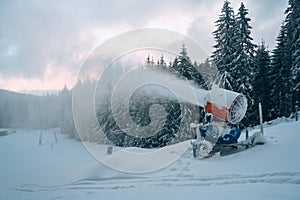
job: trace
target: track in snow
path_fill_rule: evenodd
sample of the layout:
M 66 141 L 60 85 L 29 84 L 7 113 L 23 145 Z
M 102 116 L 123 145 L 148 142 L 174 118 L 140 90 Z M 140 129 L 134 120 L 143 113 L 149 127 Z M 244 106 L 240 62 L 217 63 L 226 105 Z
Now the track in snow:
M 10 188 L 18 191 L 27 192 L 57 191 L 68 190 L 97 190 L 101 189 L 106 190 L 133 188 L 133 187 L 142 186 L 176 187 L 186 186 L 193 187 L 211 186 L 222 185 L 247 184 L 265 183 L 270 184 L 291 184 L 300 185 L 300 172 L 276 172 L 272 173 L 267 173 L 247 175 L 232 174 L 210 177 L 202 177 L 198 178 L 194 177 L 182 177 L 178 176 L 176 177 L 170 176 L 151 178 L 146 177 L 136 178 L 121 178 L 102 180 L 104 179 L 83 179 L 69 184 L 58 186 L 52 186 L 54 187 L 36 185 L 26 184 L 16 188 Z

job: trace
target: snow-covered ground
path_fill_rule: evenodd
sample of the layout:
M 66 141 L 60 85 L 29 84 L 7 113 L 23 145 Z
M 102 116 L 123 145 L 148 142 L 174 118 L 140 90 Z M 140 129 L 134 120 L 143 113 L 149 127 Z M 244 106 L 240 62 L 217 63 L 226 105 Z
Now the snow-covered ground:
M 168 167 L 151 173 L 134 174 L 118 172 L 105 166 L 92 157 L 81 143 L 66 138 L 57 132 L 58 142 L 55 141 L 54 133 L 59 130 L 44 131 L 42 139 L 42 145 L 38 145 L 41 131 L 33 131 L 19 130 L 7 136 L 0 137 L 0 199 L 28 199 L 32 200 L 39 199 L 120 199 L 204 199 L 300 199 L 300 147 L 299 143 L 300 129 L 300 123 L 281 119 L 274 122 L 271 126 L 266 124 L 265 133 L 268 142 L 264 145 L 255 147 L 242 152 L 224 157 L 217 156 L 204 160 L 197 160 L 192 157 L 192 153 L 188 150 L 181 157 Z M 99 148 L 106 152 L 106 146 L 100 146 Z

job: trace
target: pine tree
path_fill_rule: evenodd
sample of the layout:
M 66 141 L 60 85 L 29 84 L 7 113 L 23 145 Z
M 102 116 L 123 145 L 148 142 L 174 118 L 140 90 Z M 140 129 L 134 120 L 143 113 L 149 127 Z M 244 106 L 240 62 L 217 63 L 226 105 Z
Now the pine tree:
M 299 95 L 300 85 L 300 35 L 300 0 L 289 0 L 289 5 L 285 12 L 286 16 L 285 20 L 281 27 L 279 35 L 277 38 L 277 45 L 273 51 L 272 64 L 272 84 L 273 88 L 271 92 L 272 102 L 273 102 L 272 115 L 273 118 L 284 116 L 289 116 L 292 112 L 297 102 L 299 104 L 300 93 Z
M 290 59 L 288 64 L 292 64 L 292 85 L 291 89 L 293 94 L 293 99 L 292 103 L 293 103 L 292 107 L 294 108 L 297 102 L 300 105 L 300 72 L 300 0 L 289 0 L 289 6 L 286 11 L 285 14 L 287 14 L 285 22 L 286 24 L 288 45 L 289 46 L 288 51 L 287 53 Z
M 161 57 L 160 56 L 159 65 L 162 65 L 160 66 L 165 67 L 166 66 L 166 62 L 164 60 L 163 53 Z
M 64 87 L 62 91 L 61 90 L 58 97 L 59 99 L 60 108 L 59 119 L 59 124 L 61 131 L 61 133 L 65 134 L 74 139 L 79 140 L 79 136 L 77 133 L 74 122 L 73 118 L 72 101 L 72 94 L 70 90 L 65 86 Z M 81 82 L 77 82 L 79 83 L 75 87 L 82 86 Z
M 146 57 L 145 62 L 146 66 L 149 66 L 151 64 L 150 55 L 148 53 L 147 59 Z
M 249 118 L 252 114 L 255 108 L 253 106 L 253 78 L 254 57 L 256 45 L 252 42 L 253 40 L 250 35 L 252 27 L 248 23 L 252 20 L 247 17 L 248 13 L 248 9 L 246 9 L 243 3 L 241 5 L 236 16 L 234 14 L 229 2 L 225 1 L 219 18 L 216 22 L 217 30 L 213 32 L 217 44 L 213 47 L 216 49 L 213 53 L 212 57 L 219 71 L 219 76 L 216 81 L 220 87 L 242 93 L 248 98 L 248 110 L 245 118 Z M 242 122 L 245 125 L 249 125 L 250 119 L 247 119 Z
M 290 58 L 287 54 L 289 46 L 287 40 L 287 30 L 285 25 L 283 24 L 281 28 L 280 32 L 277 38 L 277 44 L 273 52 L 271 67 L 270 72 L 271 85 L 272 89 L 271 92 L 272 110 L 271 115 L 272 113 L 272 118 L 275 118 L 283 116 L 289 116 L 291 112 L 292 105 L 291 104 L 291 65 L 288 64 Z
M 258 46 L 257 52 L 255 58 L 255 72 L 254 77 L 253 92 L 253 96 L 255 108 L 258 108 L 258 104 L 260 103 L 262 104 L 263 112 L 263 119 L 266 121 L 270 119 L 269 113 L 271 108 L 270 101 L 270 90 L 271 90 L 269 73 L 270 63 L 270 57 L 269 52 L 266 47 L 264 41 L 262 41 L 261 45 Z M 255 109 L 253 113 L 255 115 L 251 118 L 255 121 L 254 122 L 258 123 L 258 118 L 254 116 L 258 116 L 258 109 Z
M 245 7 L 243 3 L 242 3 L 239 9 L 236 26 L 235 44 L 234 47 L 236 52 L 235 53 L 234 68 L 232 69 L 232 73 L 233 77 L 237 80 L 235 83 L 235 89 L 240 92 L 246 94 L 251 90 L 251 81 L 253 77 L 254 57 L 255 50 L 256 45 L 252 43 L 253 40 L 250 35 L 252 27 L 247 23 L 252 20 L 247 17 L 248 11 Z
M 246 16 L 249 14 L 248 9 L 247 10 L 242 2 L 236 18 L 236 26 L 237 26 L 236 30 L 237 32 L 236 36 L 236 40 L 238 43 L 240 48 L 241 46 L 244 51 L 244 53 L 253 57 L 255 52 L 254 48 L 258 46 L 252 43 L 253 39 L 251 36 L 250 37 L 252 27 L 248 23 L 252 20 Z
M 204 63 L 202 63 L 198 66 L 198 70 L 202 73 L 201 74 L 205 81 L 205 85 L 206 85 L 208 89 L 210 89 L 214 83 L 214 82 L 217 78 L 218 73 L 218 69 L 217 68 L 211 60 L 207 59 L 206 59 Z
M 152 56 L 150 64 L 151 66 L 155 66 L 155 64 L 153 56 Z
M 171 68 L 173 65 L 172 61 L 170 59 L 168 66 L 168 68 Z
M 226 89 L 233 89 L 233 79 L 231 76 L 231 72 L 233 68 L 234 53 L 235 51 L 234 47 L 235 41 L 234 42 L 236 30 L 235 32 L 236 25 L 234 24 L 236 23 L 233 10 L 230 6 L 230 2 L 226 0 L 224 3 L 219 19 L 215 22 L 217 29 L 213 32 L 214 38 L 216 42 L 216 45 L 214 45 L 215 50 L 213 53 L 212 58 L 217 67 L 219 71 L 219 80 L 216 80 L 220 86 Z
M 188 55 L 187 50 L 184 44 L 183 44 L 180 52 L 178 57 L 176 57 L 173 63 L 173 69 L 179 73 L 182 76 L 189 80 L 191 80 L 193 81 L 201 87 L 204 87 L 205 89 L 205 83 L 200 73 L 194 65 L 193 65 L 191 60 L 189 56 Z
M 185 46 L 183 43 L 181 50 L 179 54 L 177 63 L 178 65 L 177 64 L 177 68 L 176 70 L 183 76 L 188 79 L 191 79 L 191 77 L 189 73 L 187 68 L 191 66 L 191 61 L 187 53 L 187 51 Z
M 236 33 L 234 37 L 234 49 L 235 51 L 233 55 L 234 57 L 233 63 L 233 67 L 231 70 L 231 75 L 234 80 L 233 83 L 233 90 L 239 92 L 243 94 L 247 97 L 248 101 L 248 110 L 246 116 L 246 118 L 251 116 L 253 112 L 257 109 L 253 104 L 253 83 L 254 75 L 253 77 L 254 60 L 254 56 L 255 50 L 254 50 L 257 45 L 253 44 L 253 40 L 251 36 L 250 37 L 252 27 L 248 23 L 252 20 L 247 17 L 248 13 L 248 8 L 247 10 L 242 2 L 236 17 L 236 27 L 235 29 Z M 249 122 L 251 122 L 255 119 L 248 119 Z

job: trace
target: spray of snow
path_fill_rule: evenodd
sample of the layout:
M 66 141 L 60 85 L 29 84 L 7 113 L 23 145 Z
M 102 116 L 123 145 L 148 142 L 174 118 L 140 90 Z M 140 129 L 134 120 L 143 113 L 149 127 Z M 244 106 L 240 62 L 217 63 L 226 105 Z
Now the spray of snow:
M 113 101 L 122 99 L 122 101 L 127 100 L 133 95 L 133 93 L 142 88 L 144 92 L 141 94 L 148 95 L 155 95 L 159 98 L 176 99 L 183 103 L 190 103 L 190 104 L 203 106 L 203 100 L 207 95 L 208 91 L 205 90 L 198 87 L 191 82 L 187 80 L 182 79 L 177 76 L 173 75 L 168 71 L 148 69 L 136 70 L 130 70 L 123 74 L 118 81 L 113 90 Z

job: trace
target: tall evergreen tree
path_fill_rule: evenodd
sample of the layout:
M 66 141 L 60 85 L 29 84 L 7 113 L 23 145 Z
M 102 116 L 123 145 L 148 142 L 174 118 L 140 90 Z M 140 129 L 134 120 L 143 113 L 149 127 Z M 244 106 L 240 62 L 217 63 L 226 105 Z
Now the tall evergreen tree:
M 230 3 L 226 0 L 224 3 L 219 19 L 215 22 L 217 29 L 213 32 L 214 38 L 216 42 L 216 45 L 214 45 L 215 50 L 212 55 L 212 58 L 217 67 L 219 71 L 219 77 L 220 77 L 218 81 L 220 86 L 226 89 L 233 89 L 233 79 L 231 76 L 231 72 L 233 68 L 234 53 L 235 51 L 234 47 L 235 43 L 235 35 L 236 31 L 235 30 L 236 26 L 235 23 L 236 23 L 233 9 L 230 7 Z
M 248 23 L 252 20 L 247 17 L 248 13 L 248 9 L 246 9 L 243 3 L 241 5 L 236 16 L 234 14 L 229 2 L 225 1 L 219 18 L 216 22 L 217 30 L 213 32 L 217 44 L 214 46 L 216 50 L 213 53 L 212 57 L 219 71 L 219 76 L 217 82 L 223 88 L 242 93 L 248 98 L 248 111 L 245 118 L 249 118 L 254 109 L 253 104 L 253 78 L 254 56 L 256 45 L 252 43 L 251 32 L 252 27 Z M 247 126 L 251 120 L 249 119 L 242 122 Z
M 264 41 L 262 41 L 261 45 L 258 46 L 257 53 L 255 57 L 255 72 L 254 76 L 253 93 L 254 104 L 257 109 L 259 103 L 263 104 L 262 105 L 263 111 L 263 118 L 265 121 L 270 119 L 269 113 L 271 108 L 270 101 L 270 90 L 271 90 L 269 73 L 270 61 L 270 57 L 269 52 L 266 47 Z M 254 122 L 258 123 L 258 118 L 256 117 L 255 116 L 258 116 L 258 111 L 259 110 L 255 109 L 253 113 L 255 115 L 251 117 L 254 121 Z
M 188 68 L 189 67 L 193 64 L 192 63 L 187 53 L 187 50 L 184 44 L 183 44 L 180 52 L 178 58 L 178 62 L 177 69 L 176 69 L 180 74 L 188 79 L 191 79 L 191 77 L 189 73 Z
M 233 55 L 234 56 L 233 67 L 231 70 L 231 75 L 234 80 L 233 85 L 233 90 L 239 92 L 243 94 L 247 97 L 248 101 L 248 111 L 246 115 L 246 118 L 251 116 L 253 112 L 258 109 L 254 107 L 253 94 L 253 81 L 254 77 L 253 73 L 254 63 L 254 57 L 255 49 L 257 45 L 253 44 L 253 40 L 251 36 L 251 31 L 252 27 L 248 23 L 252 20 L 247 17 L 248 13 L 248 8 L 247 10 L 242 2 L 236 17 L 236 26 L 235 30 L 236 32 L 234 40 L 235 43 L 234 48 L 235 51 Z M 255 120 L 253 119 L 248 119 L 249 122 Z
M 252 42 L 253 40 L 251 36 L 250 37 L 252 27 L 247 23 L 252 20 L 247 17 L 248 13 L 248 8 L 247 10 L 242 2 L 237 16 L 235 43 L 234 47 L 236 52 L 235 53 L 234 68 L 232 69 L 233 77 L 237 80 L 235 86 L 236 90 L 245 94 L 249 93 L 249 90 L 251 90 L 251 81 L 253 77 L 254 57 L 255 50 L 256 45 Z
M 272 113 L 272 118 L 275 118 L 283 116 L 290 116 L 292 107 L 291 102 L 291 65 L 287 63 L 289 63 L 289 55 L 286 54 L 289 52 L 288 48 L 290 48 L 287 41 L 287 30 L 285 25 L 283 24 L 281 28 L 280 32 L 277 38 L 277 44 L 273 52 L 271 67 L 270 72 L 271 83 L 272 91 L 271 89 Z
M 148 54 L 147 58 L 145 59 L 145 63 L 146 65 L 150 65 L 151 63 L 150 55 Z
M 180 52 L 178 57 L 176 57 L 173 63 L 173 69 L 175 70 L 182 76 L 189 80 L 191 80 L 193 81 L 200 86 L 205 87 L 205 83 L 200 73 L 197 69 L 192 63 L 191 59 L 190 58 L 188 55 L 187 50 L 184 44 L 183 44 Z
M 287 24 L 285 24 L 287 31 L 287 44 L 289 47 L 286 53 L 288 57 L 287 63 L 285 64 L 291 64 L 292 66 L 292 85 L 291 89 L 293 94 L 293 109 L 296 103 L 300 104 L 300 70 L 300 0 L 289 0 L 289 5 L 285 13 L 286 14 L 287 14 L 285 22 Z
M 164 67 L 166 67 L 166 62 L 165 62 L 163 54 L 162 54 L 161 58 L 160 56 L 159 65 L 160 65 Z

